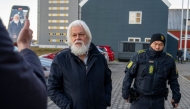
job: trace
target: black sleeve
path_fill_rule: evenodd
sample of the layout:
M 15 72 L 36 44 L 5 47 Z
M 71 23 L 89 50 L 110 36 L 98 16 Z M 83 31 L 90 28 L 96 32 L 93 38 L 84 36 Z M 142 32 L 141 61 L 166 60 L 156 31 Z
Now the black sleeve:
M 178 72 L 176 67 L 175 62 L 173 62 L 173 66 L 170 73 L 169 78 L 168 84 L 170 84 L 170 87 L 172 91 L 172 99 L 174 99 L 175 103 L 179 103 L 181 96 L 180 90 L 179 86 L 180 88 L 178 81 Z
M 123 81 L 122 92 L 122 96 L 124 99 L 128 99 L 129 94 L 129 90 L 131 86 L 131 84 L 133 80 L 133 79 L 136 75 L 137 68 L 138 58 L 138 54 L 136 53 L 130 60 L 127 66 L 126 65 L 125 76 Z
M 105 78 L 105 89 L 107 102 L 107 106 L 111 106 L 111 99 L 112 85 L 111 72 L 111 71 L 108 67 L 107 63 L 105 58 L 103 57 L 104 58 L 104 62 L 106 67 Z
M 14 52 L 13 42 L 11 40 L 8 34 L 0 19 L 0 58 L 0 83 L 1 91 L 0 89 L 1 96 L 0 100 L 2 109 L 7 108 L 12 109 L 10 108 L 19 109 L 46 109 L 47 107 L 47 97 L 46 84 L 43 82 L 45 81 L 43 78 L 41 67 L 39 64 L 39 62 L 38 58 L 35 53 L 30 50 L 24 50 L 21 52 L 27 52 L 30 54 L 28 55 L 23 55 L 23 58 L 18 52 Z M 37 64 L 36 68 L 34 68 L 33 64 Z
M 25 49 L 20 52 L 20 53 L 24 59 L 25 61 L 26 59 L 26 63 L 31 66 L 35 75 L 45 84 L 47 84 L 45 82 L 45 78 L 42 67 L 41 63 L 38 57 L 32 50 L 28 49 Z
M 61 71 L 59 67 L 58 58 L 58 56 L 56 56 L 53 61 L 52 65 L 51 66 L 50 74 L 48 80 L 48 95 L 53 102 L 62 109 L 69 109 L 71 108 L 67 108 L 71 106 L 71 100 L 62 92 L 63 88 L 63 79 L 62 81 L 63 77 Z

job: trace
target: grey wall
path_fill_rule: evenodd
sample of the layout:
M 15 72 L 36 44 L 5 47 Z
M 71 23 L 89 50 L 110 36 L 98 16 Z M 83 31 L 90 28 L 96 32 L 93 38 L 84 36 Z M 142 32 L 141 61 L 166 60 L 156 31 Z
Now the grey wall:
M 147 1 L 141 0 L 90 0 L 82 7 L 82 19 L 86 22 L 90 29 L 92 33 L 92 41 L 97 45 L 110 45 L 113 49 L 116 53 L 118 51 L 118 41 L 127 41 L 129 36 L 130 37 L 141 37 L 141 41 L 144 41 L 144 38 L 148 38 L 149 36 L 150 38 L 153 33 L 161 33 L 166 36 L 167 34 L 168 11 L 168 7 L 161 1 L 163 0 L 145 0 Z M 142 24 L 129 24 L 129 11 L 142 11 Z M 116 59 L 117 57 L 117 53 L 114 54 L 116 54 Z
M 174 59 L 178 59 L 176 57 L 176 55 L 178 48 L 178 40 L 177 40 L 168 34 L 167 35 L 167 43 L 166 52 L 170 53 L 173 57 Z

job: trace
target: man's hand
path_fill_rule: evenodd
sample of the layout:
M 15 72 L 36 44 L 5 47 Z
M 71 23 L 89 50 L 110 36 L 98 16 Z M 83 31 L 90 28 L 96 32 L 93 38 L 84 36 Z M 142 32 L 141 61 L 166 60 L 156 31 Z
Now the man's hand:
M 172 99 L 171 101 L 172 105 L 174 102 L 174 108 L 177 108 L 178 107 L 178 103 L 175 103 L 174 99 Z
M 32 37 L 33 31 L 28 27 L 30 27 L 30 23 L 28 19 L 26 19 L 25 22 L 24 26 L 20 32 L 17 40 L 18 51 L 20 51 L 26 48 L 30 48 L 30 46 L 32 39 L 33 35 Z

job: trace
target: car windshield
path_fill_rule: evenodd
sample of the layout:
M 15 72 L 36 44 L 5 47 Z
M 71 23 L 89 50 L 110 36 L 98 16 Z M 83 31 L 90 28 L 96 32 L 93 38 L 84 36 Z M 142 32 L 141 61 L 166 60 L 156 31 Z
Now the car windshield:
M 105 51 L 102 51 L 98 46 L 97 49 L 100 50 L 98 51 L 102 53 L 103 52 Z
M 107 51 L 103 48 L 98 48 L 100 49 L 105 52 Z

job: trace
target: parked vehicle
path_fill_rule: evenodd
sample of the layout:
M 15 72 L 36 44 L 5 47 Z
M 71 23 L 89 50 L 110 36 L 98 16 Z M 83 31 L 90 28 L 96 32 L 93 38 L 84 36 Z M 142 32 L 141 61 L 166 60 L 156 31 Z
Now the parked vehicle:
M 53 58 L 63 50 L 65 49 L 63 49 L 55 53 L 50 53 L 39 56 L 41 58 L 55 59 Z M 104 55 L 107 61 L 108 62 L 109 62 L 109 58 L 108 53 L 103 51 L 98 47 L 97 47 L 101 54 L 102 53 Z
M 55 59 L 53 58 L 63 50 L 65 49 L 63 49 L 59 51 L 54 53 L 50 53 L 39 56 L 39 57 L 51 59 Z
M 14 51 L 18 51 L 18 47 L 16 46 L 14 46 Z
M 114 61 L 115 59 L 115 54 L 113 50 L 112 50 L 110 46 L 107 45 L 105 46 L 100 45 L 102 46 L 99 46 L 99 48 L 104 48 L 108 54 L 109 57 L 109 61 Z
M 189 61 L 190 59 L 190 52 L 188 51 L 186 51 L 186 61 Z M 182 60 L 184 56 L 184 52 L 183 55 Z
M 53 60 L 51 59 L 39 57 L 40 62 L 41 62 L 44 73 L 45 78 L 47 79 L 49 77 L 51 65 Z
M 101 49 L 98 45 L 97 48 L 98 49 L 100 53 L 104 55 L 107 62 L 108 63 L 109 62 L 109 58 L 108 53 L 104 50 L 102 50 L 102 47 Z

